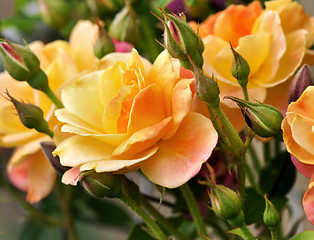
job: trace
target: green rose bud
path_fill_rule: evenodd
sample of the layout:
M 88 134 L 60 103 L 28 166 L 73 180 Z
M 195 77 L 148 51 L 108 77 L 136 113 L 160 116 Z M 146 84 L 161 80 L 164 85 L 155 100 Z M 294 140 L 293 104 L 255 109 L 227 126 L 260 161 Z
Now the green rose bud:
M 182 65 L 190 70 L 191 68 L 188 61 L 190 57 L 198 68 L 202 69 L 203 61 L 202 54 L 204 50 L 204 46 L 202 41 L 200 38 L 192 29 L 187 23 L 184 15 L 179 16 L 170 14 L 165 12 L 166 11 L 161 10 L 164 16 L 164 20 L 158 17 L 163 24 L 165 28 L 164 37 L 164 41 L 165 47 L 168 51 L 171 56 L 180 60 L 183 60 Z
M 280 222 L 281 218 L 279 213 L 273 204 L 273 203 L 268 200 L 266 194 L 264 195 L 266 206 L 263 216 L 263 221 L 265 225 L 266 225 L 269 230 L 275 230 L 277 226 Z
M 57 29 L 64 27 L 68 22 L 71 18 L 72 14 L 71 7 L 71 5 L 69 1 L 61 0 L 38 0 L 40 12 L 42 17 L 45 22 L 46 23 L 50 26 Z
M 116 15 L 111 24 L 108 32 L 110 36 L 119 40 L 120 41 L 124 41 L 134 44 L 132 45 L 136 45 L 139 40 L 139 33 L 138 22 L 135 14 L 130 5 L 131 4 L 126 4 L 126 6 Z
M 234 56 L 234 60 L 232 66 L 232 74 L 238 81 L 238 82 L 242 87 L 247 85 L 248 81 L 248 77 L 250 72 L 250 68 L 247 62 L 239 53 L 235 51 L 233 47 L 231 45 L 231 49 Z
M 94 53 L 97 58 L 100 59 L 109 53 L 114 52 L 115 50 L 115 46 L 112 40 L 102 25 L 101 27 L 101 22 L 98 21 L 97 23 L 99 30 L 99 36 L 94 46 Z
M 244 221 L 244 217 L 242 209 L 242 206 L 240 198 L 238 194 L 232 190 L 222 185 L 212 185 L 211 188 L 210 201 L 211 199 L 212 208 L 216 215 L 220 216 L 226 220 L 228 220 L 232 225 L 236 226 L 240 226 Z
M 102 198 L 106 197 L 111 198 L 118 198 L 121 196 L 122 192 L 122 187 L 124 180 L 124 176 L 106 172 L 101 173 L 97 173 L 94 171 L 85 171 L 80 174 L 79 180 L 85 191 L 91 195 L 92 196 L 98 198 Z
M 214 79 L 213 77 L 208 77 L 196 70 L 195 72 L 196 84 L 196 89 L 199 99 L 205 102 L 210 106 L 212 107 L 216 107 L 218 106 L 220 102 L 219 95 L 220 91 L 217 83 Z
M 24 126 L 30 129 L 35 129 L 39 132 L 44 133 L 50 136 L 51 137 L 53 137 L 53 133 L 50 130 L 47 121 L 44 119 L 43 112 L 38 106 L 28 103 L 21 102 L 12 97 L 7 91 L 8 100 L 12 102 L 18 114 L 21 121 Z
M 3 65 L 6 71 L 15 79 L 19 81 L 27 81 L 35 75 L 40 70 L 39 66 L 40 64 L 38 58 L 31 51 L 28 47 L 13 43 L 8 40 L 4 41 L 0 39 L 0 52 L 2 56 L 4 61 Z
M 247 124 L 258 136 L 266 138 L 278 135 L 281 133 L 281 123 L 283 119 L 282 113 L 276 108 L 270 105 L 261 103 L 259 102 L 253 103 L 234 97 L 224 97 L 237 103 L 241 110 Z

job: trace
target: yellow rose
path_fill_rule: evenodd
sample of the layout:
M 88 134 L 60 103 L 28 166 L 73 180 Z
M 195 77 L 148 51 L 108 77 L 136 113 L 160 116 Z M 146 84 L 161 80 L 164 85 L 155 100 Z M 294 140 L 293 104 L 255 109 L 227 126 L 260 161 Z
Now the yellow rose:
M 32 202 L 36 202 L 49 194 L 54 184 L 55 178 L 55 171 L 46 159 L 41 151 L 39 142 L 49 140 L 49 137 L 32 129 L 28 129 L 22 125 L 12 103 L 4 98 L 0 98 L 0 146 L 5 147 L 17 147 L 12 156 L 7 167 L 8 175 L 12 183 L 21 190 L 28 192 L 27 201 Z M 69 43 L 64 41 L 56 41 L 45 45 L 41 42 L 34 42 L 29 45 L 31 50 L 36 54 L 40 61 L 40 66 L 47 75 L 51 89 L 58 93 L 64 84 L 82 71 L 90 71 L 95 68 L 97 61 L 93 53 L 93 44 L 96 40 L 98 32 L 98 27 L 87 21 L 80 21 L 72 32 Z M 14 80 L 7 72 L 0 73 L 0 88 L 2 92 L 8 91 L 13 97 L 38 105 L 43 111 L 45 119 L 49 122 L 50 130 L 58 123 L 53 114 L 55 107 L 47 97 L 42 93 L 31 88 L 27 83 Z
M 241 88 L 231 73 L 233 58 L 229 43 L 231 43 L 237 52 L 241 54 L 247 61 L 250 67 L 250 72 L 248 86 L 249 98 L 273 105 L 285 111 L 287 105 L 289 81 L 287 81 L 301 64 L 307 48 L 313 44 L 312 31 L 313 25 L 309 16 L 305 14 L 303 9 L 298 3 L 291 0 L 265 1 L 266 9 L 263 10 L 259 2 L 255 1 L 247 6 L 239 5 L 231 5 L 223 11 L 211 16 L 200 25 L 200 33 L 205 46 L 204 55 L 204 71 L 209 75 L 214 74 L 218 81 L 220 88 L 222 97 L 230 95 L 242 98 L 243 96 Z M 226 108 L 232 119 L 236 119 L 235 111 L 231 109 L 236 106 L 228 100 L 221 101 L 227 106 L 232 108 Z M 195 28 L 195 23 L 190 24 Z M 244 127 L 238 124 L 238 128 Z
M 153 65 L 138 55 L 134 49 L 132 53 L 112 53 L 102 59 L 99 65 L 100 70 L 83 76 L 76 82 L 62 90 L 62 101 L 65 107 L 55 111 L 58 120 L 64 123 L 61 130 L 75 135 L 59 143 L 53 154 L 59 156 L 62 165 L 72 167 L 63 177 L 63 182 L 75 184 L 79 172 L 93 169 L 97 172 L 125 173 L 140 169 L 148 179 L 154 183 L 170 188 L 175 188 L 186 182 L 200 170 L 202 163 L 206 161 L 210 155 L 217 142 L 217 135 L 210 120 L 199 113 L 192 111 L 193 98 L 195 94 L 192 86 L 193 79 L 180 78 L 178 69 L 172 63 L 166 50 L 160 54 Z

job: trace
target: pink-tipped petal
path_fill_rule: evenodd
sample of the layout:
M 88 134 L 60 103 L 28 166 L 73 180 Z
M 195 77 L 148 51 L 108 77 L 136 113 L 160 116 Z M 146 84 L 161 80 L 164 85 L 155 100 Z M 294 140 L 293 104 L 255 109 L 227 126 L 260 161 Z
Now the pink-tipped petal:
M 309 185 L 307 190 L 303 198 L 303 207 L 308 220 L 314 225 L 314 173 L 311 177 Z

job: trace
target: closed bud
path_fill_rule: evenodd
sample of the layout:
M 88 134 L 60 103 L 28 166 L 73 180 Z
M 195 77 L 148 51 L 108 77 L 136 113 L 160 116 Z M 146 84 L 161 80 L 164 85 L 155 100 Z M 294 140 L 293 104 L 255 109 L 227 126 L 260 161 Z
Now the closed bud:
M 232 66 L 232 75 L 236 78 L 238 82 L 242 87 L 247 85 L 248 81 L 248 77 L 250 72 L 250 68 L 247 62 L 239 53 L 235 51 L 233 47 L 231 45 L 232 54 L 233 52 L 234 60 Z
M 126 4 L 126 6 L 116 15 L 111 24 L 109 28 L 109 35 L 114 38 L 115 38 L 120 41 L 123 41 L 131 43 L 135 46 L 139 40 L 139 30 L 136 16 L 130 5 L 131 4 Z
M 33 128 L 39 132 L 44 133 L 50 136 L 52 138 L 53 134 L 50 130 L 47 122 L 44 118 L 43 111 L 37 106 L 29 103 L 25 103 L 17 100 L 14 98 L 7 92 L 8 100 L 9 100 L 13 103 L 16 110 L 23 125 L 29 129 L 33 129 Z
M 259 102 L 253 103 L 234 97 L 224 97 L 237 103 L 241 110 L 247 124 L 258 136 L 266 138 L 278 135 L 281 133 L 281 123 L 283 119 L 282 113 L 276 108 L 270 105 L 261 103 Z
M 313 84 L 311 76 L 311 71 L 309 66 L 305 64 L 300 68 L 294 77 L 290 86 L 289 97 L 289 102 L 295 102 L 301 95 L 305 89 L 309 86 L 313 86 Z
M 103 25 L 99 20 L 97 23 L 98 24 L 99 32 L 99 36 L 94 46 L 94 53 L 97 58 L 100 59 L 109 53 L 114 52 L 115 50 L 115 46 L 112 39 L 110 37 L 105 29 Z
M 161 10 L 164 16 L 164 20 L 158 18 L 163 24 L 165 28 L 164 37 L 164 43 L 166 48 L 171 56 L 180 60 L 188 60 L 188 55 L 194 61 L 198 68 L 202 68 L 203 63 L 203 59 L 201 60 L 192 58 L 202 58 L 202 54 L 204 50 L 204 46 L 202 41 L 200 38 L 192 29 L 187 23 L 184 15 L 179 16 L 167 13 L 165 11 Z
M 72 14 L 70 2 L 65 0 L 38 0 L 40 13 L 45 23 L 46 23 L 50 26 L 57 29 L 64 27 L 68 22 L 71 18 L 71 14 Z
M 35 54 L 31 52 L 31 51 L 28 47 L 13 43 L 8 40 L 4 41 L 0 39 L 0 52 L 2 56 L 4 61 L 3 65 L 6 71 L 15 79 L 19 81 L 27 81 L 35 75 L 40 69 L 39 67 L 40 63 L 38 59 Z
M 91 195 L 92 196 L 98 198 L 118 198 L 121 196 L 122 192 L 122 187 L 124 180 L 124 176 L 122 175 L 118 175 L 111 173 L 107 172 L 97 173 L 94 171 L 85 171 L 80 174 L 79 180 L 85 191 Z
M 211 199 L 212 208 L 216 215 L 220 216 L 226 220 L 228 220 L 232 225 L 236 226 L 240 226 L 244 221 L 244 217 L 242 209 L 242 206 L 240 198 L 238 194 L 232 190 L 222 185 L 212 185 L 211 188 L 210 201 Z
M 217 83 L 214 79 L 213 77 L 208 77 L 196 70 L 195 72 L 196 84 L 196 89 L 198 96 L 200 100 L 206 102 L 209 106 L 213 107 L 217 107 L 218 106 L 220 102 L 219 95 L 220 91 Z
M 280 222 L 281 218 L 279 213 L 273 204 L 273 203 L 268 200 L 266 195 L 266 193 L 264 197 L 265 199 L 266 207 L 263 216 L 263 221 L 266 226 L 269 230 L 275 230 L 278 225 Z

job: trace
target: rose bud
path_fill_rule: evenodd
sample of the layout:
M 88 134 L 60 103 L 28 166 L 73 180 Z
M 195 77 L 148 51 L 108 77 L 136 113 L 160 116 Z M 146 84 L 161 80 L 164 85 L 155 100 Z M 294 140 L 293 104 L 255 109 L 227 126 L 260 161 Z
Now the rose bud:
M 211 189 L 210 197 L 213 211 L 217 214 L 216 215 L 220 216 L 235 226 L 239 226 L 243 224 L 244 220 L 244 215 L 242 210 L 242 206 L 240 198 L 238 194 L 232 190 L 222 185 L 213 185 L 212 184 Z
M 280 222 L 281 218 L 279 213 L 273 204 L 273 203 L 268 200 L 266 194 L 264 195 L 266 206 L 263 216 L 263 221 L 265 225 L 266 225 L 269 230 L 275 230 L 275 229 Z
M 69 1 L 59 0 L 38 0 L 39 5 L 39 9 L 44 22 L 53 28 L 58 29 L 64 27 L 68 22 L 71 18 L 72 13 L 71 8 Z
M 113 41 L 108 34 L 103 25 L 99 20 L 97 23 L 99 30 L 99 36 L 94 46 L 94 53 L 97 58 L 100 59 L 109 53 L 114 52 L 115 52 L 115 46 Z
M 165 28 L 164 37 L 164 41 L 165 47 L 168 51 L 171 56 L 175 58 L 179 59 L 182 66 L 188 69 L 192 70 L 192 67 L 190 63 L 189 58 L 194 62 L 196 66 L 200 69 L 202 68 L 203 62 L 202 54 L 204 50 L 204 46 L 202 41 L 200 38 L 192 29 L 187 23 L 184 15 L 183 14 L 179 16 L 170 14 L 165 12 L 166 11 L 161 10 L 164 16 L 164 20 L 158 17 L 163 24 Z
M 111 198 L 118 198 L 121 196 L 122 192 L 122 187 L 124 180 L 124 176 L 122 175 L 118 175 L 111 173 L 107 172 L 97 173 L 94 171 L 85 171 L 80 174 L 79 179 L 80 182 L 86 192 L 88 193 L 92 196 L 98 198 L 102 198 L 106 197 Z
M 309 65 L 304 64 L 301 68 L 300 68 L 294 77 L 292 81 L 290 86 L 289 97 L 289 103 L 291 102 L 295 102 L 301 95 L 305 89 L 309 86 L 312 86 L 313 84 L 311 77 L 311 71 Z
M 115 16 L 109 28 L 108 32 L 110 36 L 119 40 L 120 41 L 125 41 L 133 44 L 134 46 L 139 40 L 139 30 L 136 16 L 129 3 Z
M 53 137 L 53 133 L 50 130 L 47 122 L 44 118 L 42 109 L 35 105 L 28 103 L 21 102 L 12 97 L 7 91 L 8 100 L 12 102 L 18 114 L 21 121 L 24 126 L 30 129 L 34 129 L 33 128 L 39 132 L 44 133 L 50 136 L 51 137 Z
M 201 73 L 196 69 L 195 73 L 195 77 L 197 81 L 196 84 L 196 89 L 198 96 L 200 100 L 206 102 L 209 106 L 213 107 L 217 107 L 218 106 L 220 102 L 219 95 L 220 91 L 217 83 L 214 79 L 213 77 L 208 77 Z
M 230 99 L 235 102 L 241 109 L 243 115 L 247 124 L 257 135 L 261 137 L 266 138 L 278 135 L 281 133 L 281 123 L 283 119 L 282 113 L 276 108 L 270 105 L 261 103 L 259 102 L 253 103 L 234 97 L 224 97 Z
M 32 53 L 30 49 L 26 46 L 19 45 L 9 41 L 8 40 L 4 41 L 0 39 L 0 52 L 2 56 L 4 61 L 3 65 L 6 71 L 15 79 L 19 81 L 27 81 L 35 75 L 37 74 L 40 69 L 39 66 L 40 64 L 38 59 L 34 53 Z
M 246 60 L 236 51 L 234 49 L 230 43 L 231 47 L 231 48 L 234 58 L 234 60 L 232 66 L 232 75 L 236 78 L 238 82 L 242 87 L 247 85 L 248 81 L 248 77 L 250 72 L 250 68 Z

